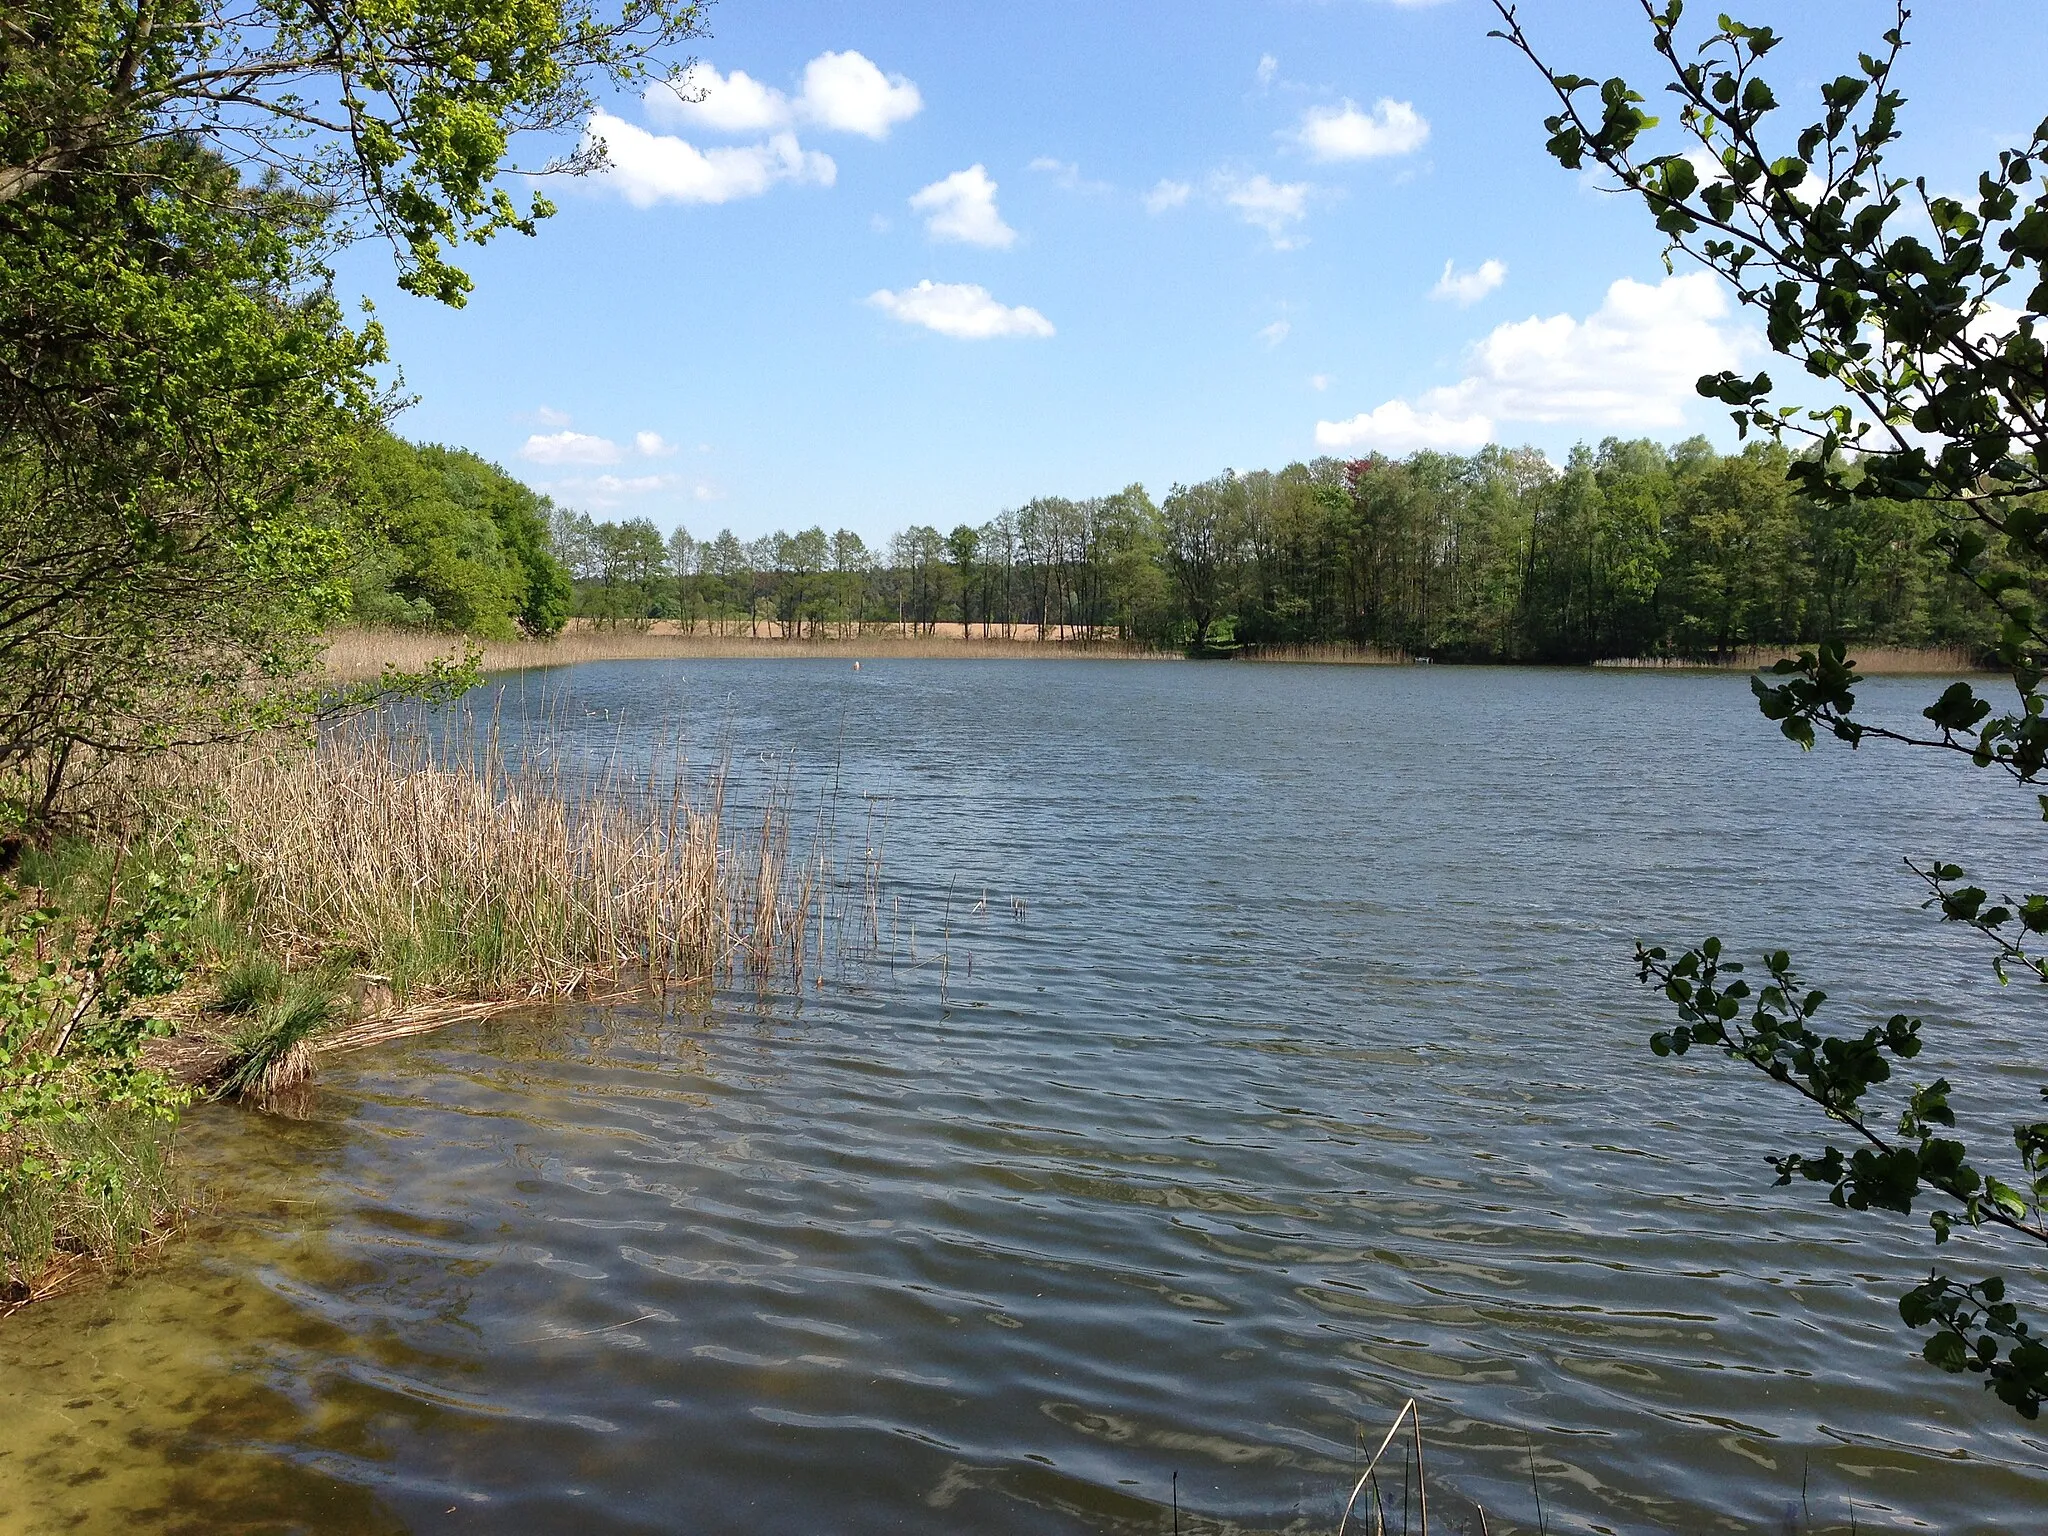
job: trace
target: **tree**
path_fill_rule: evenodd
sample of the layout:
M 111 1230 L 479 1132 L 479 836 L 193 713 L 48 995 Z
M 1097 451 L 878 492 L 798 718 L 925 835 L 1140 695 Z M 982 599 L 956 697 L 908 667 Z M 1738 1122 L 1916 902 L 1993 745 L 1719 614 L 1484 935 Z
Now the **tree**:
M 318 226 L 317 209 L 243 185 L 218 157 L 176 141 L 131 152 L 127 163 L 148 174 L 70 177 L 0 203 L 0 768 L 31 772 L 41 781 L 35 804 L 14 803 L 15 817 L 45 822 L 80 758 L 215 738 L 277 717 L 281 681 L 310 661 L 319 629 L 347 611 L 346 534 L 313 509 L 382 412 L 369 372 L 384 354 L 376 328 L 353 331 L 302 251 Z M 167 194 L 158 173 L 194 194 Z
M 1209 644 L 1211 626 L 1231 600 L 1247 514 L 1247 494 L 1240 478 L 1229 472 L 1193 486 L 1175 485 L 1162 505 L 1160 519 L 1165 562 L 1193 624 L 1192 648 L 1199 651 Z
M 696 568 L 699 548 L 695 539 L 683 527 L 679 526 L 669 534 L 666 546 L 667 558 L 667 575 L 673 589 L 674 616 L 686 620 L 690 631 L 694 632 L 697 607 L 695 598 L 688 587 Z
M 972 601 L 980 566 L 979 552 L 980 540 L 979 531 L 971 525 L 960 524 L 945 538 L 946 555 L 954 567 L 958 608 L 964 639 L 972 623 Z M 984 630 L 986 626 L 986 611 L 984 603 Z
M 849 622 L 858 627 L 865 617 L 868 582 L 873 560 L 862 538 L 852 530 L 840 529 L 835 532 L 831 541 L 831 566 L 835 608 L 842 627 Z
M 551 503 L 493 465 L 466 451 L 410 444 L 378 429 L 363 439 L 343 495 L 356 529 L 357 546 L 351 581 L 351 616 L 360 621 L 441 627 L 489 638 L 511 638 L 516 628 L 543 638 L 561 631 L 572 599 L 569 574 L 555 558 L 550 540 Z
M 660 56 L 701 32 L 702 8 L 691 0 L 414 0 L 127 0 L 24 0 L 0 13 L 0 205 L 43 192 L 54 182 L 92 177 L 119 160 L 166 186 L 186 189 L 193 162 L 180 156 L 136 155 L 152 146 L 204 146 L 256 171 L 264 183 L 336 212 L 338 236 L 374 232 L 393 243 L 407 290 L 459 303 L 470 282 L 443 254 L 459 241 L 481 242 L 508 228 L 527 233 L 553 209 L 537 194 L 522 211 L 497 184 L 516 138 L 559 133 L 589 117 L 594 78 L 626 86 L 651 74 Z M 578 153 L 545 168 L 572 173 L 603 163 L 603 144 L 588 139 Z
M 751 602 L 751 578 L 744 546 L 731 529 L 725 529 L 701 549 L 699 562 L 700 582 L 707 590 L 707 600 L 720 620 L 746 610 Z
M 824 578 L 831 560 L 830 542 L 820 526 L 791 535 L 777 534 L 774 539 L 776 565 L 780 578 L 778 602 L 786 638 L 801 637 L 807 624 L 813 637 L 820 617 L 829 600 Z
M 1953 684 L 1925 710 L 1923 732 L 1875 725 L 1856 716 L 1856 671 L 1836 638 L 1754 680 L 1762 712 L 1804 749 L 1823 731 L 1853 747 L 1875 740 L 1916 746 L 2038 786 L 2048 757 L 2042 589 L 2048 567 L 2048 376 L 2039 324 L 2048 302 L 2048 195 L 2031 189 L 2048 152 L 2048 120 L 1979 177 L 1973 199 L 1940 196 L 1885 169 L 1905 102 L 1892 77 L 1906 42 L 1906 7 L 1855 70 L 1820 85 L 1817 115 L 1789 130 L 1761 64 L 1780 38 L 1722 15 L 1696 49 L 1680 33 L 1682 5 L 1642 0 L 1652 46 L 1668 71 L 1681 134 L 1705 164 L 1644 137 L 1660 126 L 1626 79 L 1592 80 L 1546 67 L 1507 0 L 1495 0 L 1506 39 L 1541 69 L 1560 106 L 1546 122 L 1551 153 L 1569 170 L 1592 159 L 1645 203 L 1671 248 L 1713 269 L 1766 318 L 1771 346 L 1841 392 L 1841 402 L 1813 410 L 1774 403 L 1770 376 L 1708 375 L 1699 392 L 1731 405 L 1737 426 L 1804 449 L 1787 467 L 1793 484 L 1818 504 L 1918 503 L 1934 514 L 1932 542 L 1999 613 L 1998 653 L 2011 672 L 2019 703 L 2001 714 L 1968 683 Z M 1680 1023 L 1651 1041 L 1659 1056 L 1712 1046 L 1800 1096 L 1845 1133 L 1846 1144 L 1772 1157 L 1779 1183 L 1818 1181 L 1837 1206 L 1907 1213 L 1924 1204 L 1937 1245 L 1961 1228 L 2010 1245 L 2031 1268 L 2030 1321 L 1998 1272 L 1965 1282 L 1936 1269 L 1899 1302 L 1905 1323 L 1928 1332 L 1923 1355 L 1946 1371 L 1978 1373 L 2005 1403 L 2032 1419 L 2048 1396 L 2048 1346 L 2039 1330 L 2040 1251 L 2048 1242 L 2048 1121 L 2017 1122 L 2007 1179 L 1979 1166 L 1956 1127 L 1959 1090 L 1944 1078 L 1909 1089 L 1890 1107 L 1872 1097 L 1922 1047 L 1922 1020 L 1901 1014 L 1856 1033 L 1833 1035 L 1814 1022 L 1824 994 L 1801 983 L 1786 952 L 1770 953 L 1755 989 L 1713 938 L 1673 959 L 1662 947 L 1639 946 L 1639 972 L 1676 1006 Z M 1954 863 L 1912 864 L 1944 920 L 1972 927 L 1992 942 L 1996 970 L 2048 981 L 2048 959 L 2034 946 L 2048 927 L 2048 895 L 1993 900 Z

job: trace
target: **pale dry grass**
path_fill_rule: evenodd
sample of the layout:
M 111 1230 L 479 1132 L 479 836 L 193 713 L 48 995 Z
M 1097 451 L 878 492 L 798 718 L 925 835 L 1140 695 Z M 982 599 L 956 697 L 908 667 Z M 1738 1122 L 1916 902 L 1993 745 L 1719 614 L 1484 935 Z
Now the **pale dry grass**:
M 459 727 L 435 738 L 375 718 L 309 743 L 294 741 L 212 758 L 182 786 L 158 786 L 153 793 L 214 857 L 239 869 L 234 884 L 250 938 L 263 948 L 310 963 L 341 958 L 395 993 L 394 1001 L 536 999 L 612 989 L 623 982 L 686 987 L 741 972 L 763 979 L 785 966 L 800 977 L 818 902 L 818 867 L 790 852 L 786 808 L 773 796 L 758 826 L 729 826 L 720 772 L 692 796 L 678 771 L 659 783 L 607 774 L 590 784 L 565 785 L 544 742 L 520 756 Z
M 336 631 L 327 638 L 324 668 L 337 681 L 373 680 L 391 666 L 404 671 L 422 671 L 437 660 L 460 661 L 469 649 L 476 650 L 487 673 L 611 660 L 670 660 L 754 658 L 933 659 L 1037 657 L 1142 657 L 1160 660 L 1162 653 L 1107 638 L 1090 639 L 1080 631 L 1050 630 L 1042 641 L 1033 626 L 1016 626 L 1007 638 L 998 626 L 985 639 L 976 625 L 965 635 L 959 623 L 936 625 L 936 633 L 908 633 L 897 625 L 869 625 L 843 636 L 828 628 L 814 638 L 781 638 L 767 625 L 757 635 L 738 624 L 720 631 L 663 621 L 642 627 L 601 628 L 577 620 L 555 640 L 477 641 L 466 637 L 421 631 L 352 628 Z
M 1968 648 L 1959 646 L 1857 646 L 1851 643 L 1846 651 L 1859 672 L 1865 675 L 1951 675 L 1989 671 Z M 1635 670 L 1709 670 L 1749 672 L 1767 668 L 1781 659 L 1796 656 L 1800 647 L 1740 647 L 1725 661 L 1672 658 L 1618 658 L 1595 661 L 1594 667 Z

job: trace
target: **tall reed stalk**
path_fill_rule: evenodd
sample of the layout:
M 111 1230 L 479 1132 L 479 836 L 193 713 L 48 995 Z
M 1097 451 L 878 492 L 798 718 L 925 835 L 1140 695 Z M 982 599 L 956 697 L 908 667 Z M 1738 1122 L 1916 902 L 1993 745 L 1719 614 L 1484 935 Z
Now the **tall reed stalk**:
M 259 943 L 292 956 L 346 957 L 387 981 L 401 998 L 419 992 L 479 999 L 558 996 L 630 980 L 672 986 L 706 983 L 740 970 L 762 979 L 782 964 L 799 973 L 818 889 L 809 860 L 791 859 L 786 795 L 771 796 L 758 826 L 729 826 L 722 768 L 692 793 L 681 769 L 631 778 L 612 767 L 585 781 L 566 778 L 550 732 L 513 751 L 472 719 L 443 732 L 382 717 L 306 742 L 293 742 L 217 760 L 211 786 L 187 796 L 181 818 L 234 866 L 250 932 Z

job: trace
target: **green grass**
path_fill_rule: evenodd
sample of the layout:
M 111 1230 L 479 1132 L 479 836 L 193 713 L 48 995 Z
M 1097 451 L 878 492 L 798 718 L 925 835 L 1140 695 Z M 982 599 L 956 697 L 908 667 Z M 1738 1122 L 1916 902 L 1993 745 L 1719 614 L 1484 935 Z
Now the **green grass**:
M 285 973 L 278 959 L 260 952 L 249 952 L 218 973 L 208 1011 L 235 1016 L 254 1016 L 277 1004 L 285 992 Z
M 0 1176 L 0 1268 L 6 1289 L 32 1290 L 54 1260 L 67 1253 L 124 1262 L 178 1210 L 180 1202 L 169 1154 L 175 1127 L 164 1121 L 109 1109 L 70 1123 L 40 1129 L 33 1152 L 66 1168 L 61 1180 Z
M 310 1046 L 312 1040 L 343 1016 L 339 987 L 332 975 L 318 973 L 281 982 L 272 1000 L 258 1008 L 230 1039 L 236 1056 L 218 1088 L 220 1097 L 235 1096 L 260 1102 L 309 1081 L 314 1070 Z

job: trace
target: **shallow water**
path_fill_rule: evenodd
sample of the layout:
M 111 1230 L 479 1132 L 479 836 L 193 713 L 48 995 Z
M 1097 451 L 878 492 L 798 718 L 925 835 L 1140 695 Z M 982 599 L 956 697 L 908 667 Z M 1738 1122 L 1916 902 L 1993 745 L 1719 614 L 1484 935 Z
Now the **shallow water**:
M 724 996 L 707 1016 L 574 1009 L 470 1027 L 338 1063 L 306 1122 L 209 1109 L 191 1117 L 185 1153 L 218 1202 L 191 1240 L 126 1284 L 49 1303 L 0 1326 L 0 1530 L 1126 1532 L 1191 1531 L 1329 1530 L 1362 1457 L 1410 1393 L 1425 1405 L 1434 1516 L 1485 1505 L 1491 1527 L 1584 1532 L 1849 1529 L 2032 1529 L 2048 1497 L 2048 1445 L 1978 1387 L 1921 1365 L 1893 1307 L 1929 1254 L 1917 1222 L 1827 1211 L 1810 1189 L 1775 1190 L 1761 1154 L 1817 1139 L 1777 1097 L 1718 1061 L 1653 1062 L 1627 953 L 1634 935 L 1787 943 L 1848 1012 L 1922 1008 L 1961 985 L 1971 1022 L 1942 1021 L 1927 1068 L 1997 1089 L 1991 1122 L 2025 1113 L 2040 1061 L 2037 993 L 1992 985 L 1979 949 L 1925 920 L 1900 854 L 1978 855 L 2032 835 L 2026 797 L 1919 756 L 1779 743 L 1737 677 L 1033 662 L 606 664 L 506 694 L 506 717 L 569 720 L 584 764 L 647 753 L 688 720 L 699 763 L 729 747 L 744 792 L 793 759 L 800 822 L 836 779 L 841 848 L 878 806 L 886 867 L 879 964 L 835 966 L 799 1000 Z M 1873 683 L 1881 707 L 1906 714 L 1938 684 Z

